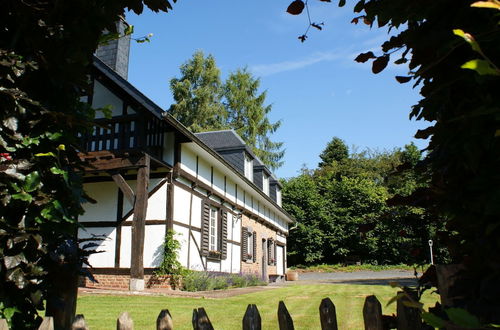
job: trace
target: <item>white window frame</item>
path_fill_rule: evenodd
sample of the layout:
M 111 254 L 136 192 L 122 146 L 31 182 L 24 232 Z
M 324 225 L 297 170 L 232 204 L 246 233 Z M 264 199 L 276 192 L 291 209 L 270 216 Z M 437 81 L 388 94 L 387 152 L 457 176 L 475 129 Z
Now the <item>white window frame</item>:
M 276 187 L 276 197 L 277 205 L 281 207 L 282 205 L 282 195 L 281 190 L 277 185 Z
M 244 157 L 244 167 L 245 177 L 249 179 L 249 180 L 253 182 L 253 161 L 251 157 L 245 152 Z
M 209 225 L 209 251 L 217 251 L 219 250 L 219 246 L 218 242 L 219 238 L 219 232 L 218 234 L 219 228 L 218 217 L 219 209 L 213 206 L 210 206 Z
M 267 195 L 269 195 L 269 177 L 264 171 L 263 173 L 263 192 Z

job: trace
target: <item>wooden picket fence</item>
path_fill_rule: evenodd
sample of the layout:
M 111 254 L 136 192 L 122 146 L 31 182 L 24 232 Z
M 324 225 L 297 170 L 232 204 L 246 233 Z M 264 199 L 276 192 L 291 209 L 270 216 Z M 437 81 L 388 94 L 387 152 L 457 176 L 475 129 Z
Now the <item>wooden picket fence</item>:
M 412 299 L 407 294 L 401 294 L 401 298 L 397 300 L 397 316 L 392 316 L 382 315 L 382 308 L 380 303 L 375 296 L 367 296 L 364 303 L 363 312 L 365 330 L 383 330 L 387 329 L 422 330 L 422 323 L 419 309 L 409 306 Z M 336 311 L 334 303 L 328 298 L 324 298 L 319 307 L 319 316 L 322 330 L 338 330 Z M 261 330 L 261 318 L 257 306 L 253 304 L 249 304 L 242 320 L 242 330 Z M 193 330 L 213 330 L 214 328 L 204 308 L 201 307 L 193 310 L 193 315 L 192 320 Z M 278 321 L 280 330 L 294 330 L 294 325 L 293 320 L 283 301 L 280 301 L 278 307 Z M 170 330 L 174 329 L 174 325 L 172 317 L 168 309 L 164 309 L 159 314 L 156 321 L 156 330 Z M 117 330 L 132 330 L 134 327 L 134 323 L 128 312 L 122 312 L 117 320 Z M 89 330 L 89 329 L 82 314 L 76 316 L 71 328 L 71 330 Z M 52 317 L 45 317 L 38 330 L 54 330 L 54 325 Z M 6 320 L 0 319 L 0 330 L 9 330 Z

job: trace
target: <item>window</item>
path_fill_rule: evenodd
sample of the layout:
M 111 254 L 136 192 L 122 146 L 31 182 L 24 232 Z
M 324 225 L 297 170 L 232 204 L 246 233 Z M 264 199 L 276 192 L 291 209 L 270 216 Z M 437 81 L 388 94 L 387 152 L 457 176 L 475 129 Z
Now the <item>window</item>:
M 256 262 L 256 249 L 257 235 L 255 231 L 252 231 L 252 228 L 248 227 L 242 227 L 242 260 L 247 262 L 248 263 Z
M 244 163 L 244 173 L 246 178 L 253 182 L 253 162 L 250 156 L 246 153 L 245 152 Z
M 268 265 L 276 265 L 276 242 L 272 239 L 268 239 L 267 243 L 268 261 Z
M 217 208 L 213 207 L 210 207 L 209 229 L 209 250 L 212 251 L 218 251 L 218 222 L 217 215 L 218 211 Z
M 203 203 L 202 212 L 202 231 L 201 254 L 212 259 L 227 259 L 227 235 L 228 231 L 227 226 L 227 211 L 214 206 L 211 201 L 208 200 Z
M 282 197 L 280 188 L 276 187 L 276 196 L 277 204 L 278 206 L 282 206 Z
M 269 195 L 269 176 L 267 176 L 264 172 L 263 175 L 263 192 L 267 195 Z

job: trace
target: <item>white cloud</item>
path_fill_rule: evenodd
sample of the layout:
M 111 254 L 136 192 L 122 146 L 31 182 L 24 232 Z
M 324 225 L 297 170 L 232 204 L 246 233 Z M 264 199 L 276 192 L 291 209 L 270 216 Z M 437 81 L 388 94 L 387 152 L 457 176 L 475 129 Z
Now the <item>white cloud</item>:
M 276 63 L 268 64 L 263 64 L 250 66 L 250 70 L 257 76 L 267 76 L 283 72 L 296 70 L 316 64 L 321 62 L 334 61 L 332 60 L 342 59 L 347 56 L 336 51 L 331 51 L 329 52 L 321 52 L 315 53 L 310 56 L 306 58 L 295 60 L 285 61 Z

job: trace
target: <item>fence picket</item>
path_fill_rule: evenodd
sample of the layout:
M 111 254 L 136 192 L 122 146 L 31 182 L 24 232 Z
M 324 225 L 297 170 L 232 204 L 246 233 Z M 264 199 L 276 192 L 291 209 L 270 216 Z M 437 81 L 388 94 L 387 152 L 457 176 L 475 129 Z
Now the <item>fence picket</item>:
M 39 330 L 54 330 L 54 321 L 53 317 L 47 316 L 43 318 L 43 320 L 38 329 Z
M 133 330 L 134 326 L 134 325 L 133 321 L 128 312 L 122 312 L 117 320 L 117 330 Z
M 157 318 L 157 330 L 172 330 L 173 328 L 173 321 L 170 313 L 168 309 L 163 309 L 159 314 Z
M 82 314 L 78 314 L 76 315 L 71 327 L 71 330 L 89 330 L 88 326 L 87 326 L 83 315 Z
M 322 330 L 338 330 L 337 320 L 336 315 L 336 310 L 335 306 L 332 301 L 328 298 L 324 298 L 321 303 L 319 307 L 320 318 L 321 326 Z
M 6 319 L 0 319 L 0 330 L 9 330 L 8 323 Z
M 419 330 L 422 328 L 421 313 L 419 309 L 411 306 L 407 306 L 407 304 L 413 301 L 418 301 L 417 292 L 412 290 L 405 290 L 405 292 L 408 296 L 404 295 L 399 299 L 397 301 L 397 329 L 414 330 Z M 398 294 L 403 293 L 403 291 L 399 291 Z
M 366 297 L 363 309 L 363 316 L 364 320 L 365 330 L 383 330 L 382 311 L 381 305 L 377 298 L 373 295 L 371 295 Z
M 192 321 L 194 330 L 214 330 L 213 326 L 212 325 L 204 308 L 202 306 L 201 308 L 195 309 L 193 311 L 193 316 Z
M 278 315 L 279 329 L 282 330 L 294 330 L 294 326 L 293 321 L 283 301 L 279 301 L 278 311 Z
M 256 305 L 254 304 L 249 304 L 246 310 L 244 317 L 242 321 L 242 329 L 245 330 L 261 330 L 261 317 Z

